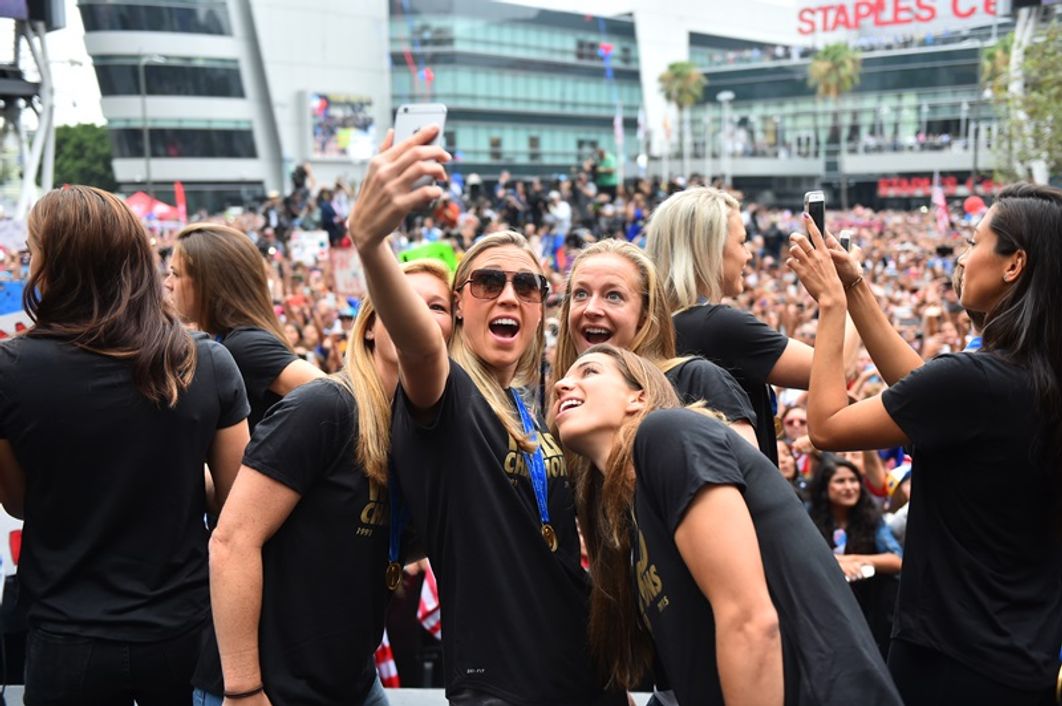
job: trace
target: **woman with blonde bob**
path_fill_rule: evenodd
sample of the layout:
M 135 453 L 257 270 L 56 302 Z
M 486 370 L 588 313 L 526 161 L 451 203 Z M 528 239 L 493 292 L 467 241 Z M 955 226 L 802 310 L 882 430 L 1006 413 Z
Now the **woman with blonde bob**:
M 557 371 L 566 371 L 580 354 L 592 345 L 607 343 L 631 351 L 656 363 L 672 383 L 680 397 L 687 402 L 706 401 L 711 408 L 720 412 L 753 445 L 757 444 L 754 426 L 756 417 L 747 395 L 730 374 L 718 366 L 698 357 L 676 358 L 674 328 L 664 292 L 653 264 L 641 249 L 631 243 L 610 239 L 591 244 L 575 258 L 570 271 L 560 317 L 561 324 L 557 341 L 555 365 Z
M 521 387 L 535 387 L 543 348 L 543 308 L 549 286 L 537 257 L 521 234 L 502 231 L 483 238 L 467 251 L 456 272 L 454 286 L 455 328 L 450 350 L 415 297 L 386 241 L 408 212 L 424 207 L 442 194 L 436 185 L 413 187 L 421 177 L 445 178 L 446 151 L 428 144 L 439 130 L 431 126 L 396 146 L 391 132 L 369 167 L 348 226 L 361 258 L 372 298 L 398 352 L 399 385 L 392 424 L 392 457 L 403 499 L 436 573 L 445 619 L 443 642 L 447 697 L 451 703 L 535 706 L 600 703 L 608 699 L 625 704 L 624 694 L 606 695 L 591 666 L 586 645 L 588 579 L 581 568 L 573 499 L 562 452 L 525 399 Z
M 251 407 L 249 422 L 251 433 L 269 408 L 294 388 L 325 373 L 295 355 L 275 314 L 270 295 L 265 261 L 247 235 L 229 226 L 213 223 L 198 223 L 187 226 L 178 233 L 165 283 L 174 304 L 184 320 L 212 336 L 230 351 L 242 373 Z
M 901 704 L 900 699 L 840 570 L 793 491 L 771 463 L 724 424 L 701 409 L 682 408 L 672 386 L 652 362 L 607 344 L 589 347 L 556 384 L 550 418 L 565 448 L 591 461 L 591 495 L 578 498 L 582 532 L 607 551 L 590 555 L 593 586 L 589 632 L 593 655 L 615 684 L 629 687 L 639 683 L 653 661 L 654 650 L 680 704 L 779 706 L 783 704 Z
M 738 296 L 744 289 L 743 270 L 751 256 L 745 245 L 746 235 L 738 200 L 724 191 L 706 187 L 696 187 L 674 194 L 663 202 L 652 214 L 647 231 L 647 254 L 662 275 L 669 308 L 674 315 L 677 351 L 681 354 L 700 355 L 729 371 L 748 394 L 756 415 L 756 433 L 761 451 L 777 465 L 776 405 L 770 385 L 807 390 L 814 349 L 772 329 L 748 313 L 720 303 L 723 298 Z M 855 354 L 858 338 L 851 334 L 846 342 L 849 357 Z
M 69 186 L 45 194 L 28 215 L 28 245 L 32 257 L 23 305 L 34 323 L 24 335 L 0 342 L 0 499 L 8 513 L 25 519 L 19 576 L 21 602 L 27 610 L 28 629 L 24 693 L 27 704 L 187 704 L 191 697 L 190 680 L 209 615 L 207 535 L 202 521 L 211 497 L 203 474 L 205 462 L 219 503 L 232 485 L 247 438 L 247 403 L 237 366 L 224 348 L 203 335 L 191 336 L 163 297 L 163 287 L 148 236 L 138 218 L 115 195 L 87 186 Z
M 373 654 L 381 638 L 390 591 L 385 576 L 390 561 L 401 561 L 389 527 L 388 460 L 391 453 L 391 402 L 399 380 L 396 349 L 371 300 L 364 301 L 351 333 L 343 372 L 303 385 L 273 407 L 259 425 L 244 456 L 244 464 L 211 541 L 211 576 L 216 646 L 206 651 L 195 681 L 200 704 L 219 704 L 222 695 L 242 698 L 241 703 L 303 704 L 320 703 L 379 705 L 388 703 L 376 674 Z M 441 263 L 421 259 L 401 269 L 421 309 L 445 341 L 452 330 L 449 273 Z

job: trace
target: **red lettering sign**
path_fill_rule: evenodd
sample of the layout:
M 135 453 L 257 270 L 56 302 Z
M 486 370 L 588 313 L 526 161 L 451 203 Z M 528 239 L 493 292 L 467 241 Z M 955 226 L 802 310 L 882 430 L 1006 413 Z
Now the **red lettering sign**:
M 870 24 L 877 27 L 885 27 L 918 23 L 923 24 L 932 22 L 938 18 L 938 9 L 933 0 L 855 0 L 800 8 L 797 14 L 799 35 L 808 35 L 820 32 L 826 33 L 841 30 L 858 30 Z M 953 17 L 960 19 L 976 18 L 980 15 L 995 15 L 997 11 L 997 0 L 952 0 L 948 5 Z

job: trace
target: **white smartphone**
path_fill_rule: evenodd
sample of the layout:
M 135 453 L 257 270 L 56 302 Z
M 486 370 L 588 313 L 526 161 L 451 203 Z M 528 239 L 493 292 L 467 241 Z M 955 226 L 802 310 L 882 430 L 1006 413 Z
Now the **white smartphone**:
M 431 144 L 445 147 L 443 137 L 447 111 L 446 105 L 439 103 L 418 103 L 416 104 L 403 104 L 397 109 L 394 122 L 394 143 L 396 144 L 407 139 L 428 125 L 436 125 L 440 128 L 438 134 Z M 423 177 L 413 184 L 413 190 L 431 184 L 433 180 L 429 177 Z
M 821 235 L 825 237 L 825 197 L 824 192 L 820 190 L 805 192 L 804 199 L 804 210 L 808 213 L 819 230 Z

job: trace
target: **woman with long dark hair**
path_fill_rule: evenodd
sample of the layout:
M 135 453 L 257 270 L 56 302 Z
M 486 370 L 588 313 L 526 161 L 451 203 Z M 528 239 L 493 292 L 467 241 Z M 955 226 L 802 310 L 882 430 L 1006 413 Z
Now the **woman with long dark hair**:
M 259 425 L 244 456 L 244 463 L 211 541 L 211 585 L 216 642 L 210 641 L 195 677 L 197 705 L 220 705 L 222 695 L 242 695 L 242 704 L 332 704 L 386 706 L 387 699 L 377 677 L 373 655 L 381 639 L 390 591 L 385 576 L 390 561 L 401 562 L 400 537 L 391 533 L 388 465 L 391 452 L 391 402 L 398 383 L 397 353 L 370 299 L 365 299 L 351 332 L 343 372 L 299 387 L 274 406 Z M 403 266 L 404 275 L 445 340 L 452 330 L 449 272 L 442 263 L 419 259 Z
M 809 431 L 815 447 L 831 450 L 887 448 L 902 445 L 912 449 L 912 491 L 901 580 L 889 664 L 908 706 L 938 703 L 1031 705 L 1045 703 L 1056 679 L 1062 622 L 1062 385 L 1062 190 L 1019 183 L 1002 190 L 959 260 L 963 267 L 962 307 L 986 314 L 982 351 L 942 355 L 925 364 L 889 326 L 859 268 L 831 237 L 824 240 L 807 218 L 812 240 L 794 235 L 788 263 L 821 307 L 808 405 Z M 891 387 L 880 394 L 849 406 L 840 369 L 841 341 L 845 310 L 849 310 L 880 372 Z
M 138 703 L 144 706 L 188 704 L 191 698 L 190 678 L 208 615 L 207 532 L 202 519 L 209 503 L 203 465 L 208 463 L 218 504 L 231 487 L 248 434 L 245 419 L 249 410 L 239 372 L 227 350 L 205 336 L 190 336 L 163 298 L 163 289 L 147 234 L 134 214 L 116 196 L 91 187 L 71 186 L 45 194 L 29 214 L 30 275 L 25 288 L 25 308 L 35 323 L 25 334 L 0 344 L 0 493 L 7 512 L 25 518 L 19 580 L 27 615 L 26 704 Z
M 371 163 L 349 221 L 349 234 L 358 248 L 377 313 L 396 344 L 400 384 L 394 407 L 392 457 L 406 508 L 435 570 L 444 617 L 443 646 L 447 698 L 454 704 L 542 706 L 597 703 L 606 698 L 624 704 L 624 694 L 606 695 L 590 663 L 586 646 L 587 577 L 581 566 L 571 486 L 561 450 L 534 411 L 523 389 L 536 389 L 544 345 L 543 309 L 549 286 L 537 256 L 522 235 L 509 231 L 486 235 L 467 251 L 456 271 L 453 292 L 456 321 L 449 348 L 399 268 L 386 239 L 410 211 L 426 206 L 442 192 L 436 185 L 413 187 L 421 177 L 445 178 L 446 151 L 428 144 L 439 132 L 431 126 L 395 146 L 392 132 Z
M 814 523 L 834 553 L 855 594 L 883 656 L 887 655 L 897 588 L 896 577 L 902 566 L 902 549 L 884 520 L 883 516 L 865 489 L 858 468 L 854 463 L 833 454 L 823 454 L 817 472 L 808 487 L 809 513 Z
M 751 256 L 745 245 L 747 235 L 738 200 L 726 192 L 708 187 L 694 187 L 672 195 L 654 210 L 647 228 L 646 251 L 660 273 L 674 319 L 677 353 L 702 356 L 729 371 L 746 390 L 756 415 L 756 433 L 761 451 L 777 465 L 776 427 L 777 405 L 771 385 L 794 389 L 808 389 L 813 349 L 804 343 L 774 330 L 750 314 L 725 304 L 720 300 L 738 295 L 744 290 L 744 268 Z M 847 357 L 853 359 L 859 346 L 853 330 L 846 343 Z
M 177 234 L 165 285 L 181 317 L 213 337 L 230 351 L 243 376 L 251 409 L 248 423 L 252 432 L 267 410 L 289 392 L 304 383 L 324 375 L 320 369 L 296 356 L 276 316 L 270 296 L 265 260 L 247 235 L 231 227 L 213 223 L 200 223 L 187 226 Z
M 839 568 L 791 488 L 770 461 L 705 409 L 683 409 L 670 383 L 650 361 L 606 344 L 587 349 L 556 384 L 551 423 L 566 449 L 591 461 L 591 493 L 578 498 L 581 530 L 601 551 L 590 555 L 593 584 L 590 625 L 591 648 L 601 667 L 621 686 L 635 685 L 652 663 L 654 651 L 680 703 L 707 706 L 726 703 L 771 706 L 786 704 L 900 704 L 899 698 Z

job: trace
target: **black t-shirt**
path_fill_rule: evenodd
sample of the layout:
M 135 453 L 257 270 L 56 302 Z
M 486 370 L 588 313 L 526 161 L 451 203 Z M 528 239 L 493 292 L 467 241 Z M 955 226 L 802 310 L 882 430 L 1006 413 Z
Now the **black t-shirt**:
M 134 387 L 132 362 L 88 352 L 55 338 L 19 337 L 0 343 L 0 438 L 8 439 L 25 474 L 25 522 L 19 576 L 22 603 L 27 607 L 29 624 L 60 633 L 134 642 L 167 639 L 202 623 L 208 614 L 207 532 L 204 525 L 205 501 L 204 463 L 217 429 L 232 426 L 247 417 L 248 407 L 240 374 L 227 350 L 200 334 L 196 338 L 198 357 L 194 379 L 175 407 L 153 404 Z
M 1043 689 L 1054 683 L 1062 634 L 1062 545 L 1052 524 L 1058 496 L 1050 474 L 1059 472 L 1032 458 L 1040 422 L 1028 371 L 1009 364 L 993 353 L 979 352 L 942 355 L 921 367 L 884 392 L 881 398 L 890 416 L 913 443 L 912 489 L 898 607 L 892 635 L 939 651 L 996 680 L 1020 689 Z
M 837 564 L 791 487 L 769 461 L 723 423 L 687 409 L 650 412 L 639 428 L 633 449 L 637 477 L 635 497 L 636 534 L 632 582 L 637 587 L 640 608 L 651 630 L 660 660 L 680 704 L 723 704 L 716 659 L 715 628 L 711 606 L 692 577 L 675 544 L 673 535 L 698 492 L 707 484 L 732 485 L 741 491 L 754 524 L 769 591 L 778 615 L 783 647 L 787 705 L 897 704 L 901 702 L 857 604 Z
M 756 434 L 761 451 L 777 466 L 777 438 L 774 424 L 775 414 L 767 379 L 789 342 L 787 337 L 774 330 L 750 314 L 724 305 L 706 304 L 681 311 L 673 316 L 676 332 L 676 347 L 680 355 L 699 355 L 717 364 L 732 374 L 748 395 L 756 415 Z
M 301 497 L 290 515 L 262 549 L 263 585 L 259 637 L 260 663 L 266 692 L 273 704 L 352 704 L 361 702 L 376 678 L 373 654 L 382 637 L 386 606 L 390 596 L 385 583 L 389 541 L 389 506 L 387 490 L 368 479 L 354 457 L 358 408 L 347 390 L 332 380 L 320 379 L 298 387 L 273 407 L 259 424 L 242 463 L 296 491 Z M 211 634 L 192 683 L 213 694 L 222 693 L 221 673 L 215 637 Z
M 581 566 L 573 496 L 561 449 L 549 432 L 539 432 L 547 474 L 550 520 L 560 543 L 556 553 L 550 551 L 541 535 L 539 514 L 523 456 L 467 373 L 451 360 L 451 371 L 434 420 L 428 425 L 418 424 L 400 388 L 393 421 L 392 456 L 416 532 L 424 541 L 437 579 L 443 620 L 443 641 L 447 694 L 466 688 L 489 693 L 511 703 L 532 706 L 587 704 L 601 694 L 587 650 L 588 578 Z
M 708 407 L 723 414 L 729 422 L 748 421 L 755 428 L 757 417 L 748 395 L 731 374 L 714 363 L 698 357 L 693 357 L 667 371 L 666 376 L 676 391 L 683 404 L 691 404 L 701 401 L 707 402 Z
M 298 358 L 273 334 L 257 327 L 240 327 L 230 331 L 220 338 L 220 342 L 227 348 L 232 355 L 243 377 L 251 410 L 248 422 L 252 433 L 267 411 L 282 397 L 271 391 L 269 387 L 286 367 Z

